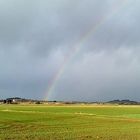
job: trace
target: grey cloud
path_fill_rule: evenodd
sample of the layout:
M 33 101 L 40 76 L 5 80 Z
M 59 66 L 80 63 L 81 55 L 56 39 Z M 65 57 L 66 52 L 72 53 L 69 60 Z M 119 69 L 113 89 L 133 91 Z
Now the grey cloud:
M 104 51 L 96 53 L 93 52 L 86 55 L 83 59 L 76 62 L 76 63 L 72 64 L 72 67 L 68 67 L 65 73 L 62 77 L 55 90 L 55 94 L 50 94 L 50 98 L 55 99 L 55 98 L 61 100 L 74 100 L 99 101 L 97 100 L 105 101 L 113 99 L 129 99 L 140 100 L 139 93 L 140 92 L 139 85 L 140 75 L 139 77 L 140 65 L 139 67 L 140 58 L 135 56 L 139 56 L 139 49 L 135 50 L 136 49 L 119 48 L 121 49 L 114 50 L 110 52 L 111 51 Z
M 129 0 L 120 8 L 123 3 L 122 0 L 107 0 L 103 2 L 96 0 L 91 0 L 87 1 L 81 0 L 74 0 L 70 1 L 62 0 L 53 0 L 55 1 L 47 0 L 31 0 L 27 2 L 23 0 L 10 0 L 6 1 L 2 0 L 0 3 L 0 81 L 0 89 L 1 97 L 16 96 L 20 96 L 34 98 L 43 98 L 49 82 L 56 73 L 66 59 L 66 55 L 79 41 L 83 35 L 85 33 L 92 27 L 96 27 L 99 22 L 103 19 L 103 21 L 96 30 L 92 32 L 90 36 L 84 41 L 83 41 L 79 52 L 76 57 L 67 61 L 67 67 L 63 75 L 59 79 L 56 87 L 51 95 L 50 100 L 93 100 L 105 100 L 119 98 L 124 98 L 139 99 L 139 90 L 138 86 L 139 80 L 139 47 L 140 43 L 139 38 L 139 0 L 134 1 Z M 115 8 L 118 7 L 118 11 L 113 14 Z M 111 15 L 111 19 L 107 17 Z M 133 90 L 135 93 L 131 94 Z

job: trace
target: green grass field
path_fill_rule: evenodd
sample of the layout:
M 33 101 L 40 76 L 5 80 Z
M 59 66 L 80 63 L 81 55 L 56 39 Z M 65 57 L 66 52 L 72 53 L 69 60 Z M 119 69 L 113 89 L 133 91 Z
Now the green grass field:
M 87 105 L 87 106 L 82 105 L 76 106 L 78 105 L 64 106 L 60 106 L 38 105 L 0 105 L 0 140 L 59 140 L 92 140 L 96 139 L 107 140 L 140 140 L 140 106 L 107 106 L 97 105 L 91 106 Z

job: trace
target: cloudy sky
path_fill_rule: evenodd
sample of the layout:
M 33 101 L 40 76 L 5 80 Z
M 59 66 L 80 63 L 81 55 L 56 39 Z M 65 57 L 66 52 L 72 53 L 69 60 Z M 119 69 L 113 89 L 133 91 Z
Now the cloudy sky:
M 116 99 L 123 99 L 140 100 L 140 17 L 140 0 L 74 0 L 31 0 L 27 1 L 23 0 L 0 0 L 0 98 L 4 98 L 16 96 L 27 98 L 41 99 L 58 100 L 96 101 L 104 101 Z

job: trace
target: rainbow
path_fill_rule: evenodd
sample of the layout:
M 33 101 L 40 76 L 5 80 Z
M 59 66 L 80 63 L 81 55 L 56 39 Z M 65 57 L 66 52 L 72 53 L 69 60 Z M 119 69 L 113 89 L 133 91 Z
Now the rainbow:
M 81 49 L 82 48 L 82 44 L 87 41 L 89 37 L 95 33 L 104 23 L 110 19 L 115 15 L 123 8 L 124 8 L 125 5 L 126 7 L 127 0 L 123 0 L 121 4 L 119 5 L 114 5 L 116 6 L 111 8 L 113 8 L 113 12 L 109 14 L 109 15 L 98 20 L 96 24 L 94 23 L 87 31 L 83 33 L 77 41 L 71 46 L 70 46 L 71 48 L 67 55 L 65 57 L 63 62 L 60 66 L 57 71 L 53 76 L 51 80 L 49 82 L 47 87 L 48 87 L 46 92 L 45 90 L 45 100 L 48 100 L 53 92 L 60 78 L 64 72 L 68 64 L 71 60 L 71 59 L 75 57 Z

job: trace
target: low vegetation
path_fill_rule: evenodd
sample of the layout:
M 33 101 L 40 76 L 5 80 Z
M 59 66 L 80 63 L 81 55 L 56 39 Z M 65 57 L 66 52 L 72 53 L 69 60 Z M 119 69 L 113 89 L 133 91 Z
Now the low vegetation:
M 140 106 L 136 106 L 102 105 L 77 105 L 79 104 L 73 105 L 45 105 L 41 104 L 27 105 L 13 105 L 5 104 L 0 106 L 0 140 L 92 140 L 96 139 L 105 140 L 140 140 Z

